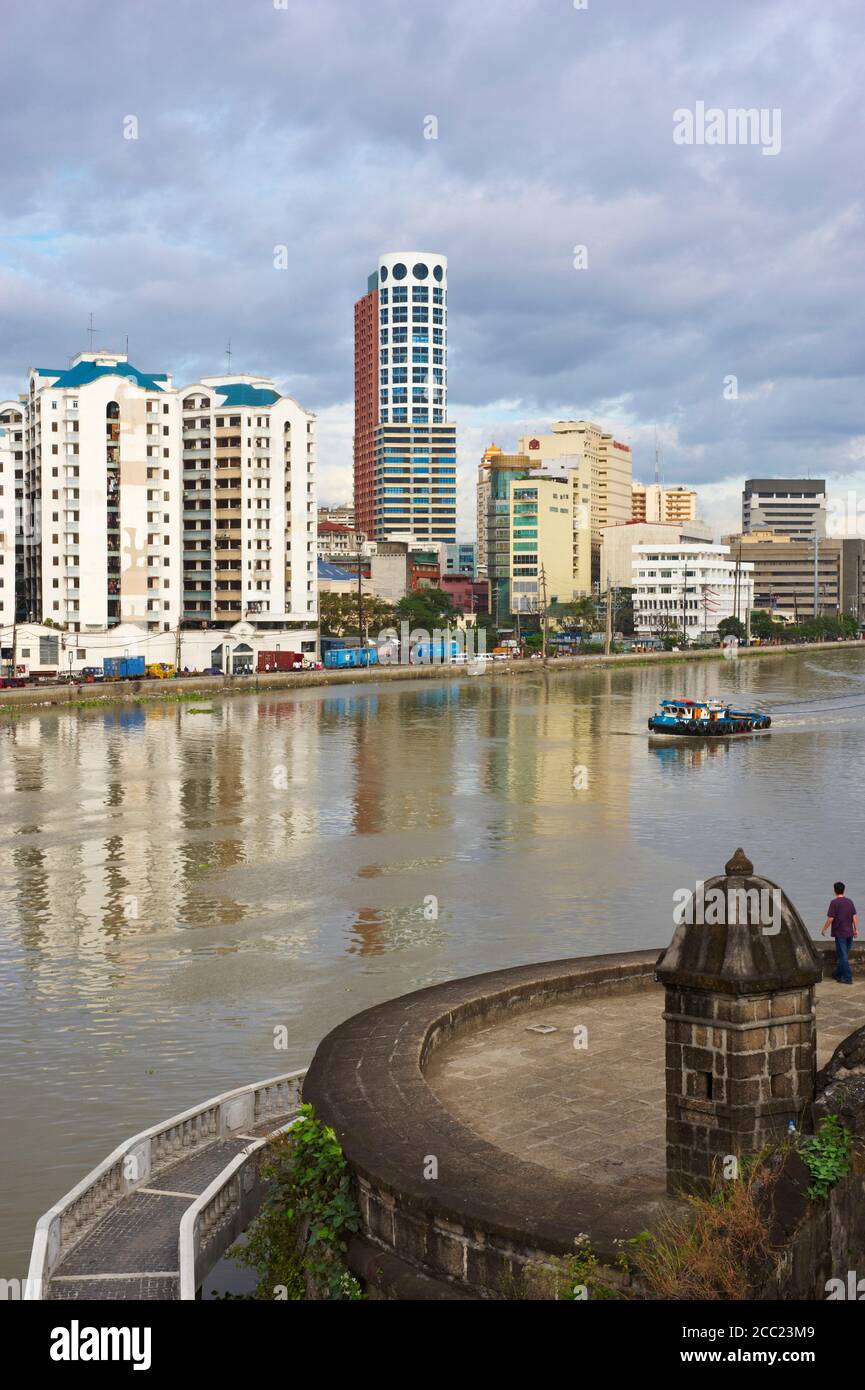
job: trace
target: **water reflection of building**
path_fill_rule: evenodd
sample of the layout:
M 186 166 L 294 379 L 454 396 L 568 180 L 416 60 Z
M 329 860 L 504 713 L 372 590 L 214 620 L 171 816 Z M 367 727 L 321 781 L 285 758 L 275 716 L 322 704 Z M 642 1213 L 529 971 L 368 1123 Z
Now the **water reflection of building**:
M 628 813 L 629 771 L 632 749 L 629 740 L 615 736 L 616 705 L 612 700 L 615 673 L 605 669 L 587 676 L 551 675 L 531 683 L 489 684 L 479 723 L 485 742 L 483 789 L 524 807 L 567 806 L 587 811 L 595 823 L 621 826 Z
M 420 831 L 433 836 L 452 828 L 455 747 L 454 726 L 459 717 L 460 686 L 444 684 L 389 692 L 387 698 L 357 696 L 349 729 L 353 783 L 351 790 L 352 828 L 357 835 L 385 838 Z M 439 929 L 423 917 L 421 906 L 435 875 L 390 858 L 390 849 L 387 865 L 363 863 L 356 872 L 355 911 L 352 951 L 362 955 L 379 954 L 396 944 L 427 939 Z M 393 903 L 393 878 L 402 875 L 397 896 L 405 901 Z M 378 838 L 373 852 L 379 856 Z
M 102 960 L 107 984 L 121 968 L 113 944 L 136 936 L 161 935 L 183 928 L 239 923 L 257 904 L 238 900 L 220 881 L 220 875 L 250 865 L 274 864 L 286 858 L 286 844 L 315 835 L 320 815 L 317 793 L 319 700 L 285 702 L 287 719 L 259 720 L 254 704 L 228 701 L 206 714 L 169 704 L 58 716 L 24 714 L 3 733 L 9 755 L 3 805 L 9 834 L 0 861 L 5 891 L 26 942 L 43 953 L 72 949 L 87 956 L 88 986 L 96 986 Z

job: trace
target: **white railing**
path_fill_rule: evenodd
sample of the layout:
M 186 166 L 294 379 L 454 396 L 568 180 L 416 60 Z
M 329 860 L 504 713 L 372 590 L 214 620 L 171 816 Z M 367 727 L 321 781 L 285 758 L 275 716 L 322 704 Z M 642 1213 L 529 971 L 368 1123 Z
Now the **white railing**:
M 37 1300 L 44 1298 L 51 1274 L 106 1213 L 131 1191 L 151 1183 L 156 1175 L 186 1153 L 192 1153 L 220 1138 L 241 1135 L 273 1118 L 297 1113 L 305 1071 L 296 1071 L 223 1093 L 126 1140 L 37 1221 L 24 1299 Z
M 295 1117 L 265 1138 L 256 1140 L 233 1159 L 184 1213 L 179 1227 L 180 1300 L 194 1300 L 206 1276 L 225 1252 L 247 1228 L 259 1210 L 267 1191 L 267 1184 L 261 1174 L 262 1151 L 274 1135 L 290 1130 L 296 1122 Z

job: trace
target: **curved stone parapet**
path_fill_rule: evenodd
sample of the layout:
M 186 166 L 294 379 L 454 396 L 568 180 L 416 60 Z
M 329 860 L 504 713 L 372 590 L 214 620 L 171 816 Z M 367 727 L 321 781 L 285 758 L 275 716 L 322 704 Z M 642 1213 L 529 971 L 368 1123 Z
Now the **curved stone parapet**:
M 525 1160 L 483 1139 L 444 1106 L 425 1079 L 426 1066 L 435 1050 L 462 1034 L 512 1014 L 549 1004 L 658 989 L 654 975 L 659 949 L 572 959 L 506 969 L 425 989 L 364 1011 L 333 1030 L 319 1046 L 304 1083 L 304 1097 L 336 1131 L 358 1183 L 365 1236 L 386 1255 L 401 1258 L 408 1267 L 484 1298 L 514 1286 L 527 1263 L 574 1252 L 576 1238 L 588 1233 L 594 1251 L 612 1262 L 617 1252 L 617 1240 L 638 1234 L 665 1203 L 658 1191 L 624 1177 L 618 1200 L 611 1206 L 608 1191 Z

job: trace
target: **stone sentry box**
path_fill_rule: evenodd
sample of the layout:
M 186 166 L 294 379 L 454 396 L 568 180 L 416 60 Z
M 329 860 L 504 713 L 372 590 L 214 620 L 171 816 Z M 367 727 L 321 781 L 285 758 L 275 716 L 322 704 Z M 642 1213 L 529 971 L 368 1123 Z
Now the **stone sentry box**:
M 814 1097 L 816 1069 L 814 986 L 822 974 L 819 956 L 795 907 L 777 885 L 754 874 L 754 867 L 739 848 L 720 875 L 705 882 L 700 900 L 707 910 L 688 913 L 659 959 L 655 975 L 665 987 L 667 1183 L 669 1192 L 707 1192 L 717 1166 L 722 1177 L 724 1158 L 755 1153 L 784 1132 L 791 1120 L 798 1124 Z

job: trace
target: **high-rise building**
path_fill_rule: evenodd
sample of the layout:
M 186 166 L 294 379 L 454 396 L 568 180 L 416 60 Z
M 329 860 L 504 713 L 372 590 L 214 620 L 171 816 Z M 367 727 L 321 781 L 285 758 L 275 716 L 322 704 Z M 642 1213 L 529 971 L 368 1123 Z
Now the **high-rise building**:
M 668 487 L 657 483 L 646 485 L 635 481 L 632 485 L 632 519 L 638 521 L 669 523 L 694 521 L 697 517 L 697 490 L 680 485 Z
M 572 602 L 573 596 L 571 541 L 572 524 L 571 507 L 572 499 L 571 480 L 567 474 L 556 476 L 540 472 L 527 479 L 510 481 L 510 580 L 511 608 L 514 613 L 524 612 L 539 613 L 547 607 Z
M 11 627 L 17 616 L 26 617 L 21 604 L 22 555 L 23 539 L 22 527 L 24 424 L 23 405 L 17 401 L 0 401 L 0 648 L 11 648 Z
M 742 529 L 744 533 L 769 529 L 783 535 L 803 539 L 814 535 L 816 526 L 818 538 L 826 535 L 826 480 L 795 478 L 746 479 L 742 499 Z
M 556 470 L 566 468 L 573 473 L 572 486 L 574 513 L 574 587 L 588 594 L 591 584 L 599 584 L 601 531 L 603 527 L 632 519 L 632 459 L 630 446 L 617 440 L 598 425 L 585 420 L 553 422 L 550 434 L 523 437 L 518 440 L 518 450 L 535 460 Z M 592 551 L 589 557 L 581 553 L 588 545 Z
M 735 615 L 744 624 L 753 605 L 753 565 L 746 562 L 738 563 L 731 558 L 729 546 L 701 543 L 681 544 L 665 542 L 634 546 L 632 565 L 633 606 L 635 631 L 642 636 L 684 633 L 690 642 L 717 632 L 719 621 Z
M 317 620 L 317 558 L 315 417 L 290 397 L 281 395 L 271 379 L 247 375 L 207 377 L 176 392 L 182 404 L 183 490 L 183 622 L 223 628 L 248 618 L 259 627 L 307 628 Z
M 479 465 L 476 487 L 476 571 L 478 579 L 483 580 L 488 579 L 488 526 L 491 491 L 491 471 L 488 465 L 492 460 L 502 455 L 502 450 L 493 442 L 485 452 Z
M 408 531 L 426 543 L 453 542 L 456 538 L 456 428 L 447 418 L 447 259 L 438 253 L 410 251 L 385 254 L 368 280 L 367 293 L 355 304 L 355 390 L 354 499 L 358 528 L 375 541 L 395 531 Z
M 484 489 L 486 504 L 486 522 L 484 530 L 486 569 L 489 597 L 488 609 L 497 626 L 507 626 L 512 612 L 511 577 L 511 483 L 533 477 L 536 471 L 526 454 L 507 455 L 494 446 L 485 452 L 481 466 L 487 477 Z
M 123 623 L 158 632 L 178 625 L 181 603 L 181 547 L 179 406 L 168 375 L 141 373 L 122 355 L 101 351 L 80 353 L 66 369 L 35 368 L 30 371 L 26 413 L 24 499 L 25 514 L 24 579 L 27 611 L 38 621 L 48 619 L 73 631 L 105 630 Z
M 317 615 L 314 418 L 263 378 L 248 376 L 212 377 L 178 390 L 167 374 L 149 375 L 132 366 L 124 355 L 101 351 L 80 353 L 66 369 L 32 369 L 25 404 L 23 579 L 26 614 L 84 633 L 106 632 L 123 624 L 145 633 L 163 633 L 186 627 L 230 627 L 246 617 L 261 628 L 311 628 Z

